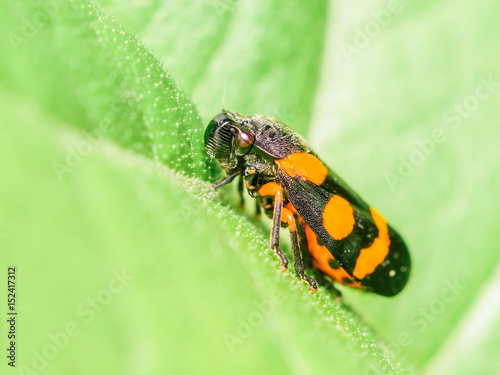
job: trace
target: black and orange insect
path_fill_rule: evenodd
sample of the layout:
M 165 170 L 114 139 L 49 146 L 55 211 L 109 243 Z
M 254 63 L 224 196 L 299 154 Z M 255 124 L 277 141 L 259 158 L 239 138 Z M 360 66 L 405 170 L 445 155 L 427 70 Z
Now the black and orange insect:
M 215 189 L 232 181 L 240 175 L 239 191 L 243 203 L 243 185 L 251 196 L 257 198 L 257 209 L 263 208 L 266 215 L 273 218 L 273 226 L 271 236 L 271 247 L 281 260 L 281 269 L 286 270 L 289 262 L 279 247 L 279 230 L 281 225 L 288 226 L 291 239 L 295 271 L 298 276 L 309 284 L 309 290 L 314 293 L 317 289 L 316 280 L 304 273 L 304 262 L 316 271 L 318 281 L 335 281 L 346 285 L 386 296 L 394 296 L 402 290 L 408 281 L 411 265 L 408 249 L 400 236 L 375 209 L 366 203 L 339 177 L 323 164 L 300 135 L 276 120 L 260 115 L 245 117 L 235 112 L 222 110 L 209 124 L 205 133 L 205 143 L 208 154 L 219 162 L 226 173 L 225 177 L 213 185 Z

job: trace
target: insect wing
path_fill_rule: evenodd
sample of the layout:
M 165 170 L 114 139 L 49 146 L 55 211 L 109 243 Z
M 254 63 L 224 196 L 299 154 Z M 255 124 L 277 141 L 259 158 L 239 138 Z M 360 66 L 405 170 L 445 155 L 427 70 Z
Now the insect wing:
M 333 172 L 327 169 L 324 178 L 319 178 L 317 171 L 309 171 L 298 163 L 296 169 L 293 163 L 284 163 L 277 160 L 277 173 L 281 183 L 290 201 L 304 221 L 308 225 L 345 271 L 368 290 L 382 295 L 391 296 L 400 292 L 408 280 L 410 268 L 410 260 L 407 248 L 400 236 L 390 227 L 379 213 L 369 206 Z M 312 161 L 314 169 L 318 169 Z

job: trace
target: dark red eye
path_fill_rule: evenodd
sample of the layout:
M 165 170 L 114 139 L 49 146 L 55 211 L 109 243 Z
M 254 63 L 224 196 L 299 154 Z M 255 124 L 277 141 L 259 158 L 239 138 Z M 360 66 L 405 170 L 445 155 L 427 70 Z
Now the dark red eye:
M 254 141 L 254 139 L 253 135 L 247 132 L 243 131 L 239 131 L 238 134 L 236 141 L 236 146 L 239 148 L 247 148 L 253 145 Z

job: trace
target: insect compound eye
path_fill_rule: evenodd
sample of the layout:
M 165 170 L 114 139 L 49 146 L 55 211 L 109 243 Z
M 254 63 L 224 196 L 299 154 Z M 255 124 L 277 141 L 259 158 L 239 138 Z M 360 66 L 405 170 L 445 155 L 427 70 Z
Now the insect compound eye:
M 248 149 L 253 145 L 254 141 L 254 136 L 250 133 L 240 130 L 236 139 L 236 145 L 240 150 L 241 151 L 249 151 L 246 149 Z

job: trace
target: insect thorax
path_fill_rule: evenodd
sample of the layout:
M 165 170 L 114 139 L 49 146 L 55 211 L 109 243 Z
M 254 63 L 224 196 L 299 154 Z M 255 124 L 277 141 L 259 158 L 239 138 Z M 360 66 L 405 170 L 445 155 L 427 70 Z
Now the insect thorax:
M 254 197 L 258 196 L 257 191 L 263 184 L 270 182 L 277 182 L 276 169 L 274 162 L 256 154 L 250 154 L 245 157 L 245 167 L 243 175 L 245 187 L 247 188 L 250 195 Z

